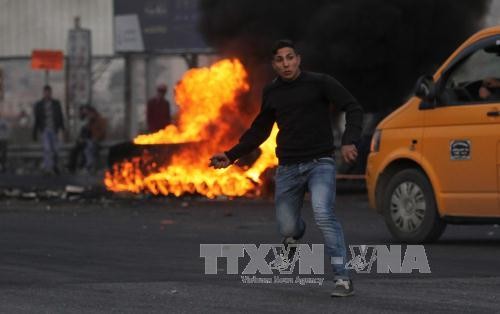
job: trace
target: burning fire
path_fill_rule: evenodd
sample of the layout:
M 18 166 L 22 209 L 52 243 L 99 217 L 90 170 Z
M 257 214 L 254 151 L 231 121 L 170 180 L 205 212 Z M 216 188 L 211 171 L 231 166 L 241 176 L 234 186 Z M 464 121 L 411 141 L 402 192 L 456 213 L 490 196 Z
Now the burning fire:
M 261 175 L 266 169 L 274 166 L 278 163 L 274 153 L 276 135 L 278 130 L 275 125 L 268 140 L 260 146 L 261 154 L 251 166 L 244 169 L 234 165 L 222 170 L 216 170 L 208 167 L 209 158 L 215 153 L 231 147 L 235 144 L 241 134 L 235 131 L 235 124 L 246 124 L 238 110 L 238 97 L 249 90 L 246 71 L 240 61 L 226 59 L 216 63 L 209 68 L 193 69 L 187 72 L 175 89 L 175 99 L 180 108 L 177 125 L 170 125 L 154 134 L 141 135 L 135 138 L 134 143 L 141 145 L 166 144 L 178 144 L 167 159 L 150 153 L 146 150 L 141 156 L 114 165 L 112 170 L 105 174 L 105 184 L 108 189 L 114 191 L 128 191 L 136 193 L 147 192 L 164 195 L 173 194 L 178 196 L 184 193 L 199 193 L 211 198 L 220 195 L 234 196 L 259 195 L 263 183 Z

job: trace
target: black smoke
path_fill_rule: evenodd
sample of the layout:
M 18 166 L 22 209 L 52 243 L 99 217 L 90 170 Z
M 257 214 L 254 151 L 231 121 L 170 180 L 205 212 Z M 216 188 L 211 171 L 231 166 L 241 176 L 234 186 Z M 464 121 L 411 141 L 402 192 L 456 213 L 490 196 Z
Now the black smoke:
M 258 97 L 261 86 L 273 76 L 269 65 L 270 46 L 275 39 L 288 38 L 297 42 L 302 57 L 304 69 L 331 74 L 344 84 L 358 99 L 368 112 L 387 112 L 398 106 L 408 97 L 418 76 L 425 73 L 432 73 L 458 45 L 481 27 L 483 18 L 489 7 L 490 0 L 459 1 L 446 0 L 256 0 L 201 0 L 201 30 L 207 41 L 223 55 L 239 57 L 250 71 L 253 94 Z

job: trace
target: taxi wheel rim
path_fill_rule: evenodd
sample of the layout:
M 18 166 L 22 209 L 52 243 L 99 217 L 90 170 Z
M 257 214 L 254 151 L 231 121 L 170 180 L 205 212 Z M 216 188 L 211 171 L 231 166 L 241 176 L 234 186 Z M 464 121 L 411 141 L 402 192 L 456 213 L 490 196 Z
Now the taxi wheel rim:
M 395 226 L 401 231 L 407 233 L 411 233 L 420 227 L 424 219 L 426 208 L 425 196 L 421 188 L 413 182 L 409 181 L 405 181 L 398 185 L 392 192 L 390 204 L 390 211 L 392 220 Z

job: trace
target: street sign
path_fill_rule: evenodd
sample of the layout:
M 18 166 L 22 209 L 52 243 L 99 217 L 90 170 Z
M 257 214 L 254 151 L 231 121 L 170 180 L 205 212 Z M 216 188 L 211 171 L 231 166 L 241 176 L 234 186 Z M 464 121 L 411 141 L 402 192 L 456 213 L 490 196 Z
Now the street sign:
M 116 52 L 153 52 L 176 53 L 198 53 L 207 52 L 211 50 L 204 41 L 198 29 L 199 16 L 199 0 L 150 0 L 146 1 L 128 0 L 114 0 L 114 44 Z
M 68 118 L 68 123 L 69 129 L 72 135 L 78 134 L 77 124 L 78 107 L 82 105 L 90 105 L 92 98 L 92 58 L 91 31 L 80 26 L 80 17 L 75 17 L 75 27 L 69 31 L 68 35 L 67 50 L 67 90 L 66 111 Z
M 32 69 L 52 70 L 56 70 L 58 71 L 63 69 L 63 64 L 64 56 L 62 51 L 58 50 L 33 50 L 32 52 L 31 65 Z

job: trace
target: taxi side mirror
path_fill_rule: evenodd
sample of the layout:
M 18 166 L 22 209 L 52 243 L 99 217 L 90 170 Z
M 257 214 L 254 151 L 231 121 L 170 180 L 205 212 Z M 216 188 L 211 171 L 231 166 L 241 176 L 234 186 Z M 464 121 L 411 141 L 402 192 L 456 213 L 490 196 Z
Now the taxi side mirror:
M 419 98 L 425 101 L 434 101 L 434 100 L 436 96 L 436 86 L 434 82 L 433 77 L 429 75 L 424 75 L 420 77 L 419 77 L 416 84 L 415 89 L 415 95 Z

